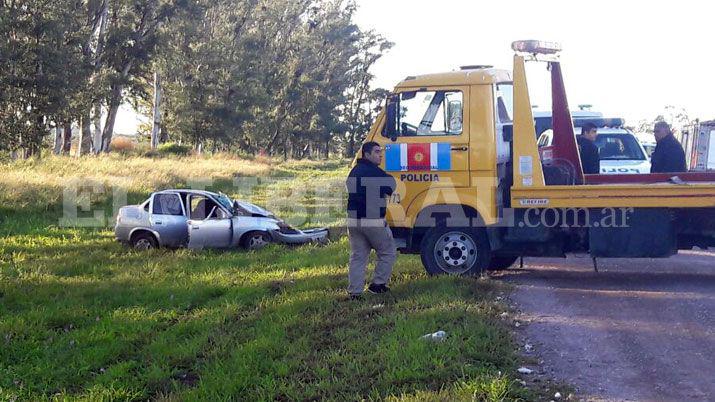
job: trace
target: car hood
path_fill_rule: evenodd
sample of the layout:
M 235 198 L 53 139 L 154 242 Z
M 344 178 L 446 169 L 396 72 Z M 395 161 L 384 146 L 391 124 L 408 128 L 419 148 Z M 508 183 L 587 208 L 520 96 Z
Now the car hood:
M 276 219 L 275 218 L 275 215 L 269 211 L 254 204 L 248 202 L 242 201 L 234 200 L 234 204 L 250 213 L 255 216 L 262 216 Z
M 600 160 L 600 166 L 601 174 L 645 174 L 650 173 L 650 169 L 651 163 L 647 160 Z

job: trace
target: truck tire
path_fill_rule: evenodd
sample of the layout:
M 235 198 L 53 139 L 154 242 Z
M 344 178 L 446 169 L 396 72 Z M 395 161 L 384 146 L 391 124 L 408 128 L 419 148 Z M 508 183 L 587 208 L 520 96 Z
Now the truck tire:
M 513 265 L 519 257 L 517 256 L 504 256 L 494 255 L 491 259 L 487 270 L 494 271 L 499 271 L 507 269 Z
M 421 260 L 426 270 L 429 275 L 446 275 L 473 276 L 481 274 L 489 265 L 491 254 L 489 243 L 486 233 L 482 228 L 448 228 L 441 225 L 428 230 L 421 242 Z
M 141 232 L 132 236 L 131 240 L 131 244 L 134 249 L 139 250 L 145 250 L 154 249 L 158 247 L 158 243 L 153 235 L 149 233 L 145 232 Z

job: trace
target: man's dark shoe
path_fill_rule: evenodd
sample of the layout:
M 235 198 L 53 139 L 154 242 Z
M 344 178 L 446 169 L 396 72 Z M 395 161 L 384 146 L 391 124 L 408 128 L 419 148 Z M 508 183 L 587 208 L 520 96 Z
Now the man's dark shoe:
M 348 299 L 351 300 L 357 300 L 355 301 L 363 300 L 363 295 L 361 294 L 349 294 Z
M 374 294 L 380 294 L 385 293 L 390 291 L 389 287 L 388 287 L 384 284 L 374 284 L 374 283 L 370 285 L 369 284 L 368 291 Z

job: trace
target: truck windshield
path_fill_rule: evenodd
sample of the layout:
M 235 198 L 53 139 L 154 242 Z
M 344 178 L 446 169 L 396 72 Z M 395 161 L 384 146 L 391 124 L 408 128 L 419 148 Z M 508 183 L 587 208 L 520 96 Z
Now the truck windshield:
M 600 160 L 645 160 L 646 158 L 636 138 L 630 134 L 613 134 L 599 133 L 595 143 L 599 147 Z

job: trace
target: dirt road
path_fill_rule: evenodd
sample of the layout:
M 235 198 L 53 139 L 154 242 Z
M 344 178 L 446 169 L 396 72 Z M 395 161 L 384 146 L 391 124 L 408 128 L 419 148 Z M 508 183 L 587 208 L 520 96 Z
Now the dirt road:
M 575 256 L 564 259 L 525 259 L 525 269 L 513 268 L 495 276 L 517 285 L 511 299 L 520 313 L 518 319 L 529 323 L 519 328 L 524 342 L 533 345 L 533 355 L 544 362 L 539 369 L 552 377 L 569 383 L 577 388 L 576 397 L 591 401 L 715 401 L 715 252 L 689 251 L 667 259 L 599 260 L 599 273 L 594 272 L 590 258 Z

